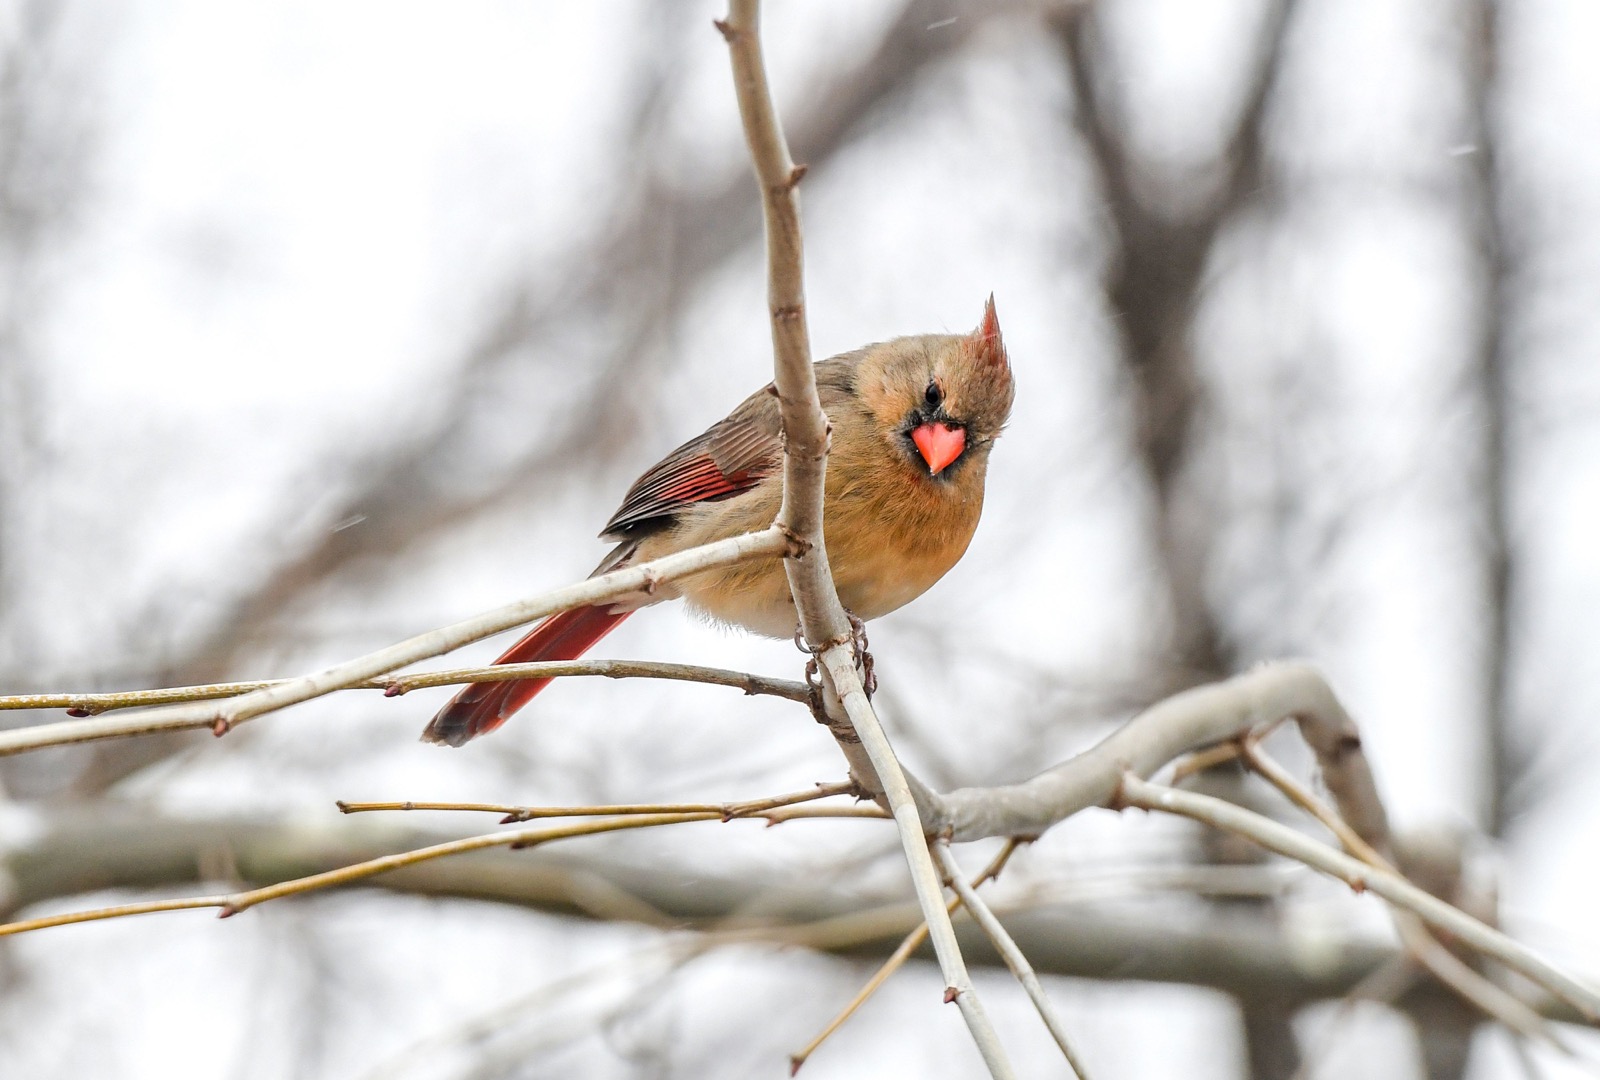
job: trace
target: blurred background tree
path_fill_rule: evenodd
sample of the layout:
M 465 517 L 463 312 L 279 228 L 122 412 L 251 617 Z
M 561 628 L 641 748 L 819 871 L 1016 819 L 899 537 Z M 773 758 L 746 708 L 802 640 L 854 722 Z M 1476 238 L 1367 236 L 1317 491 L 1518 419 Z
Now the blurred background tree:
M 814 341 L 819 356 L 897 334 L 968 327 L 994 289 L 1021 388 L 978 541 L 938 590 L 873 629 L 885 714 L 908 763 L 939 786 L 1010 781 L 1081 747 L 1144 703 L 1271 656 L 1315 658 L 1356 710 L 1397 825 L 1442 856 L 1441 888 L 1498 886 L 1504 925 L 1578 970 L 1597 971 L 1594 771 L 1600 466 L 1595 347 L 1600 335 L 1600 83 L 1591 56 L 1600 21 L 1582 2 L 1091 2 L 773 4 L 769 56 L 804 185 Z M 0 29 L 0 691 L 113 689 L 295 673 L 583 574 L 601 549 L 589 539 L 635 472 L 737 401 L 767 370 L 758 215 L 712 5 L 103 4 L 9 0 Z M 651 922 L 766 912 L 807 919 L 905 896 L 895 843 L 880 826 L 843 821 L 582 842 L 541 863 L 568 884 L 515 905 L 356 892 L 260 909 L 220 926 L 184 917 L 47 932 L 6 946 L 0 1060 L 13 1076 L 772 1076 L 855 989 L 871 962 L 751 946 L 699 954 Z M 452 754 L 413 742 L 435 701 L 348 696 L 312 704 L 230 736 L 145 739 L 3 761 L 12 910 L 272 872 L 262 846 L 293 835 L 336 846 L 333 798 L 462 798 L 538 803 L 753 797 L 840 775 L 836 750 L 792 709 L 703 688 L 576 683 L 554 689 L 500 736 Z M 1024 853 L 1001 885 L 1100 1077 L 1213 1076 L 1521 1076 L 1530 1059 L 1437 994 L 1414 992 L 1396 1010 L 1335 1004 L 1384 951 L 1381 913 L 1299 873 L 1168 824 L 1082 814 Z M 956 1019 L 933 1007 L 936 974 L 913 968 L 805 1066 L 815 1076 L 971 1076 L 977 1061 Z M 728 636 L 667 612 L 627 623 L 603 651 L 793 674 L 792 647 Z M 991 972 L 984 988 L 1026 1072 L 1054 1053 L 1008 982 Z M 1226 773 L 1203 781 L 1259 801 L 1257 788 Z

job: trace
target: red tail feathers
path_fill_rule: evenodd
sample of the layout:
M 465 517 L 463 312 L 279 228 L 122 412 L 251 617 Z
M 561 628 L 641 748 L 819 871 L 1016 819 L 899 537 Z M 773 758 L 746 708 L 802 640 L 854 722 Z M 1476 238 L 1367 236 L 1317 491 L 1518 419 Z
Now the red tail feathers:
M 537 695 L 552 679 L 534 679 L 470 684 L 461 690 L 432 720 L 422 734 L 423 741 L 459 747 L 474 737 L 496 729 Z M 601 607 L 584 607 L 554 615 L 540 623 L 494 662 L 499 664 L 554 660 L 571 660 L 582 656 L 632 612 L 613 613 Z

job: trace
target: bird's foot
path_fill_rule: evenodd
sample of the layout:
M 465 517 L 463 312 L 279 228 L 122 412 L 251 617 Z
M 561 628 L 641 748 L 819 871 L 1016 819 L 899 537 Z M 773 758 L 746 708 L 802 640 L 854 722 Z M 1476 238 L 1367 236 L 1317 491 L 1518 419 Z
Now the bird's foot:
M 846 611 L 851 629 L 851 641 L 858 668 L 861 672 L 864 691 L 870 700 L 877 688 L 874 660 L 869 650 L 865 622 L 854 614 Z M 810 646 L 805 640 L 802 629 L 797 627 L 793 640 L 798 650 L 809 656 L 805 669 L 805 680 L 814 697 L 820 692 L 821 686 L 818 658 L 822 650 Z
M 854 614 L 846 611 L 852 631 L 852 642 L 858 666 L 862 674 L 863 689 L 869 699 L 873 696 L 877 688 L 874 660 L 869 650 L 865 622 Z

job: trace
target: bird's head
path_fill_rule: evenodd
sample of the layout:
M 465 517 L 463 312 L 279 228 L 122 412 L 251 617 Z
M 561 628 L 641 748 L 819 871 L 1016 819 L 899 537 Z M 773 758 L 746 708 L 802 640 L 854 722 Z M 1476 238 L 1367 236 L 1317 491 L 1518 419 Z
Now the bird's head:
M 978 328 L 966 335 L 929 335 L 901 338 L 872 348 L 862 361 L 856 384 L 863 403 L 875 418 L 879 431 L 902 460 L 931 478 L 950 479 L 962 473 L 969 462 L 984 458 L 1009 417 L 1014 395 L 1012 375 L 991 294 Z

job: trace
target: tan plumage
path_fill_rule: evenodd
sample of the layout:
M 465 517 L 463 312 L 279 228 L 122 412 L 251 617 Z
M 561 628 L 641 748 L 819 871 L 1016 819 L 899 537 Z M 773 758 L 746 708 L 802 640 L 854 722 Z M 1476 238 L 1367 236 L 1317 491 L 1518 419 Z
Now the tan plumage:
M 843 606 L 862 619 L 878 618 L 917 598 L 943 576 L 965 553 L 981 514 L 989 453 L 1009 415 L 1015 389 L 991 297 L 979 328 L 970 334 L 904 337 L 866 347 L 816 364 L 818 392 L 832 429 L 825 490 L 824 533 L 833 574 Z M 620 541 L 596 573 L 766 527 L 776 518 L 782 495 L 780 414 L 769 386 L 752 395 L 708 431 L 675 450 L 636 482 L 601 535 Z M 773 637 L 790 637 L 797 621 L 783 566 L 776 561 L 709 571 L 608 606 L 563 613 L 538 625 L 496 662 L 575 658 L 636 608 L 680 596 L 714 620 Z M 433 719 L 423 738 L 455 745 L 496 727 L 530 699 L 548 679 L 469 685 Z

